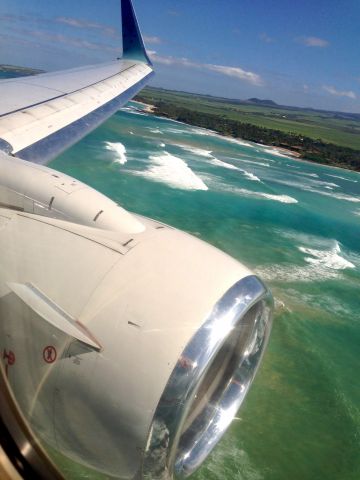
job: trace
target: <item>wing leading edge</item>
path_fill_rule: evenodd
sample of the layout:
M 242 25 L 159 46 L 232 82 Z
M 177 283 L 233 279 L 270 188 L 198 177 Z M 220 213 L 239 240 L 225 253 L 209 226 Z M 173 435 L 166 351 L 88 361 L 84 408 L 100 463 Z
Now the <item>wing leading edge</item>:
M 47 73 L 29 77 L 0 81 L 0 149 L 15 156 L 38 163 L 45 164 L 68 147 L 79 140 L 113 114 L 139 91 L 148 81 L 153 74 L 152 65 L 147 55 L 132 5 L 130 0 L 121 0 L 122 15 L 123 55 L 122 59 L 102 64 L 56 72 Z

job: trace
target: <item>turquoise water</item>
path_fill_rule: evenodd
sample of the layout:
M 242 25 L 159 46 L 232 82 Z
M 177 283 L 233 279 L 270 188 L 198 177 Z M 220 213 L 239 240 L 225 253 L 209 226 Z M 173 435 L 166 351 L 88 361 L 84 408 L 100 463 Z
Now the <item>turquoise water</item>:
M 295 160 L 262 146 L 223 138 L 211 132 L 149 115 L 139 109 L 139 105 L 131 104 L 78 144 L 52 162 L 50 166 L 74 176 L 103 192 L 129 210 L 163 221 L 200 237 L 232 255 L 258 273 L 271 286 L 276 302 L 275 320 L 268 350 L 261 368 L 243 407 L 225 437 L 205 464 L 192 478 L 199 480 L 286 480 L 323 479 L 354 480 L 360 478 L 360 288 L 360 174 Z

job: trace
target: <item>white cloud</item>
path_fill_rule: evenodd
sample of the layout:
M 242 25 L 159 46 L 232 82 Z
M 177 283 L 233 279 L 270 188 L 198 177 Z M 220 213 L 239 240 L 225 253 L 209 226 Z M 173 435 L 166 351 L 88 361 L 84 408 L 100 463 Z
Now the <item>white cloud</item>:
M 327 86 L 325 85 L 321 88 L 332 95 L 343 97 L 347 97 L 352 99 L 356 99 L 357 98 L 356 94 L 352 91 L 345 91 L 337 90 L 335 87 L 331 86 Z
M 118 32 L 113 28 L 109 26 L 100 23 L 92 22 L 82 19 L 71 17 L 58 17 L 54 20 L 58 23 L 64 24 L 72 27 L 84 29 L 95 29 L 100 31 L 106 35 L 111 36 L 117 36 Z
M 143 38 L 146 44 L 161 44 L 162 42 L 160 37 L 154 36 L 148 36 L 144 35 Z
M 264 32 L 260 34 L 259 37 L 263 42 L 268 43 L 273 43 L 276 41 L 266 33 Z
M 329 46 L 329 42 L 327 40 L 317 37 L 310 36 L 308 37 L 303 37 L 297 38 L 298 43 L 302 43 L 304 45 L 308 47 L 317 47 L 324 48 L 328 46 Z
M 237 78 L 241 80 L 244 80 L 251 84 L 259 86 L 263 85 L 263 81 L 259 75 L 253 72 L 243 70 L 239 67 L 222 66 L 220 65 L 205 64 L 204 67 L 208 69 L 228 76 Z
M 18 32 L 43 41 L 49 42 L 60 43 L 68 46 L 80 48 L 84 48 L 90 50 L 108 51 L 114 54 L 119 54 L 121 51 L 121 49 L 99 42 L 91 42 L 85 39 L 71 37 L 67 35 L 56 33 L 50 33 L 38 30 L 16 29 L 13 30 Z
M 253 85 L 260 86 L 264 85 L 264 82 L 260 75 L 253 72 L 247 71 L 239 67 L 235 67 L 211 64 L 196 63 L 186 58 L 181 58 L 169 56 L 163 56 L 159 55 L 154 51 L 148 51 L 148 53 L 154 62 L 166 65 L 176 65 L 184 67 L 211 71 L 247 82 Z

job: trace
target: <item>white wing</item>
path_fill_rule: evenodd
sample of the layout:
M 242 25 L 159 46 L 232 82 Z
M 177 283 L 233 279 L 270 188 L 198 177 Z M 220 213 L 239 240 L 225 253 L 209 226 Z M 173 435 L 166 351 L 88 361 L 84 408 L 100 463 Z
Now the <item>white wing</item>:
M 38 163 L 46 163 L 92 130 L 110 116 L 136 94 L 147 82 L 153 73 L 152 66 L 147 56 L 132 5 L 130 0 L 122 0 L 123 57 L 119 60 L 103 64 L 21 78 L 0 81 L 0 149 L 18 157 Z

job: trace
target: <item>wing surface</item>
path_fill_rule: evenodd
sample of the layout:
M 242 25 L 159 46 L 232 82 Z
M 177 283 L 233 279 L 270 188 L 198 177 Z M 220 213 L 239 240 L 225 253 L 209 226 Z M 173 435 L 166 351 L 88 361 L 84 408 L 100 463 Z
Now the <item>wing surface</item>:
M 121 59 L 112 62 L 33 76 L 0 81 L 0 149 L 18 157 L 38 163 L 46 163 L 68 147 L 83 137 L 115 112 L 144 87 L 153 73 L 152 65 L 146 53 L 134 11 L 130 0 L 121 0 L 122 13 L 123 55 Z

